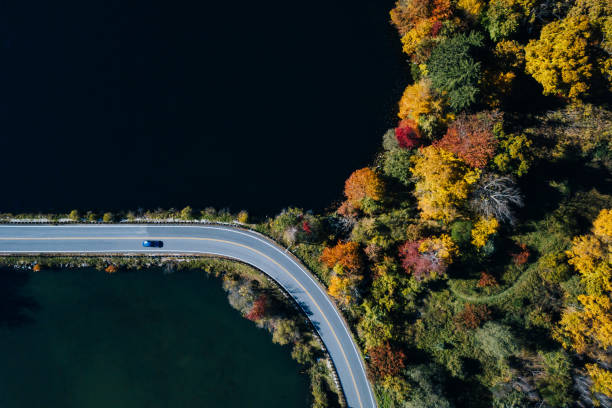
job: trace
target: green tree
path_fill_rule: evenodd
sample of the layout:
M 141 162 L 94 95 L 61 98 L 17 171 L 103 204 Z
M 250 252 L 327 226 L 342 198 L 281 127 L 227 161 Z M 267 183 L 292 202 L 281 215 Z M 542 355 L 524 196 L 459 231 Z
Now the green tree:
M 274 329 L 273 336 L 273 342 L 282 345 L 286 345 L 290 343 L 295 341 L 298 337 L 298 333 L 296 324 L 293 320 L 285 319 L 280 319 L 276 324 Z
M 483 36 L 477 32 L 473 32 L 468 35 L 460 34 L 443 41 L 433 50 L 431 56 L 427 62 L 427 68 L 432 85 L 437 90 L 447 96 L 450 107 L 456 112 L 466 108 L 474 103 L 479 93 L 478 84 L 481 78 L 481 63 L 475 60 L 475 50 L 483 45 Z
M 571 389 L 572 384 L 571 369 L 571 362 L 566 353 L 562 351 L 555 351 L 543 354 L 543 360 L 546 376 L 539 382 L 539 388 L 543 398 L 549 404 L 554 407 L 562 407 L 567 406 L 572 402 Z
M 509 37 L 515 33 L 519 28 L 522 16 L 513 6 L 512 2 L 507 0 L 492 0 L 489 4 L 483 20 L 483 24 L 488 31 L 492 40 L 496 42 Z
M 508 327 L 496 322 L 486 322 L 481 328 L 476 331 L 475 339 L 477 344 L 485 354 L 495 359 L 501 367 L 506 367 L 508 358 L 512 355 L 518 352 L 517 340 L 511 332 Z
M 396 149 L 386 152 L 382 156 L 383 172 L 386 176 L 394 178 L 398 180 L 403 184 L 407 186 L 411 183 L 412 176 L 410 171 L 412 151 L 404 149 Z

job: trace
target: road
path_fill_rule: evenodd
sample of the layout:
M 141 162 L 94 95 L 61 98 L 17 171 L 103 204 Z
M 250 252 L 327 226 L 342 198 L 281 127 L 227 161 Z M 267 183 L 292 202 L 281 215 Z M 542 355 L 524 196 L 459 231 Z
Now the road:
M 323 288 L 305 267 L 272 241 L 257 233 L 227 226 L 157 225 L 122 225 L 0 225 L 0 255 L 17 254 L 65 254 L 76 253 L 99 254 L 202 254 L 225 257 L 242 261 L 264 272 L 284 288 L 300 305 L 320 335 L 336 368 L 348 406 L 352 408 L 376 408 L 376 403 L 365 370 L 364 363 L 345 322 Z M 141 243 L 144 239 L 164 241 L 164 248 L 144 248 Z

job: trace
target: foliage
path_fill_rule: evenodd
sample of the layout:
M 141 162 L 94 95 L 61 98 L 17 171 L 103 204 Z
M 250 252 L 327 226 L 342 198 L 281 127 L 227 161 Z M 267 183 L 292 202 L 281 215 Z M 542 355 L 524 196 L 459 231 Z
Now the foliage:
M 105 272 L 109 273 L 110 274 L 116 273 L 118 271 L 118 267 L 112 263 L 105 268 Z
M 496 279 L 491 275 L 485 272 L 482 272 L 479 280 L 477 284 L 477 287 L 491 287 L 498 286 L 498 283 Z
M 578 298 L 583 308 L 579 309 L 574 307 L 568 308 L 564 311 L 558 327 L 554 333 L 554 337 L 562 343 L 565 348 L 572 348 L 579 353 L 586 353 L 592 355 L 597 355 L 612 345 L 612 307 L 609 296 L 580 295 Z
M 516 7 L 513 7 L 515 2 L 511 0 L 490 0 L 484 19 L 484 25 L 488 32 L 492 40 L 496 42 L 510 37 L 517 32 L 523 17 L 520 12 Z
M 474 330 L 481 326 L 481 324 L 491 319 L 491 313 L 487 306 L 483 304 L 481 305 L 475 305 L 467 303 L 462 311 L 456 317 L 457 325 L 461 328 L 465 329 Z
M 417 123 L 413 120 L 409 119 L 405 119 L 400 122 L 399 126 L 395 130 L 395 134 L 399 147 L 405 149 L 412 149 L 419 146 L 421 137 L 418 127 Z
M 608 397 L 612 397 L 612 372 L 598 366 L 594 364 L 587 364 L 586 367 L 589 375 L 593 380 L 593 384 L 592 388 L 594 392 L 602 393 L 608 396 Z
M 472 167 L 483 168 L 493 156 L 495 152 L 497 144 L 497 140 L 493 134 L 493 126 L 501 119 L 499 112 L 483 112 L 473 115 L 468 115 L 462 114 L 450 125 L 445 135 L 436 145 L 448 151 L 453 153 Z
M 593 231 L 594 235 L 601 239 L 602 241 L 606 242 L 610 242 L 612 239 L 612 209 L 602 209 L 598 216 L 593 223 Z
M 265 316 L 266 312 L 267 297 L 265 294 L 261 294 L 255 301 L 251 309 L 245 316 L 248 320 L 255 321 L 261 320 Z
M 512 134 L 507 135 L 502 133 L 498 136 L 499 144 L 498 153 L 493 160 L 496 167 L 501 173 L 508 174 L 510 173 L 520 177 L 526 174 L 533 160 L 530 151 L 533 142 L 523 134 L 516 135 Z
M 355 242 L 339 242 L 334 246 L 325 248 L 320 258 L 321 262 L 325 264 L 329 268 L 333 268 L 337 265 L 339 265 L 345 270 L 352 273 L 358 272 L 362 267 L 362 262 L 358 244 Z
M 572 248 L 566 253 L 569 259 L 568 263 L 573 266 L 581 275 L 581 279 L 586 287 L 587 293 L 594 295 L 599 295 L 607 291 L 612 291 L 612 269 L 610 259 L 610 248 L 602 243 L 598 238 L 592 235 L 574 237 Z
M 493 218 L 481 218 L 474 224 L 474 228 L 472 230 L 472 243 L 475 247 L 480 248 L 484 247 L 487 242 L 492 235 L 496 233 L 499 226 L 497 219 Z
M 443 374 L 439 368 L 433 365 L 421 365 L 407 369 L 407 376 L 414 385 L 413 390 L 405 406 L 409 408 L 451 408 L 454 406 L 445 396 L 443 390 Z
M 477 32 L 473 32 L 468 35 L 460 34 L 444 40 L 432 51 L 431 56 L 427 62 L 427 67 L 433 88 L 446 95 L 450 108 L 456 112 L 466 108 L 475 103 L 479 92 L 478 83 L 481 77 L 481 63 L 475 60 L 474 51 L 483 45 L 483 36 Z
M 180 215 L 181 219 L 186 220 L 191 220 L 193 217 L 193 209 L 189 206 L 187 206 L 181 210 Z
M 431 87 L 431 81 L 425 78 L 419 81 L 407 86 L 399 102 L 399 111 L 398 116 L 402 119 L 410 119 L 416 122 L 420 130 L 424 132 L 428 137 L 432 137 L 433 132 L 438 128 L 441 121 L 440 117 L 443 111 L 443 103 L 442 99 L 435 95 Z
M 479 178 L 479 171 L 470 169 L 464 162 L 446 150 L 433 146 L 429 146 L 420 150 L 414 161 L 414 166 L 410 169 L 417 180 L 414 192 L 418 201 L 418 206 L 424 219 L 441 219 L 449 222 L 458 216 L 458 208 L 466 200 L 471 187 Z
M 552 406 L 568 406 L 572 401 L 571 388 L 572 384 L 571 369 L 571 362 L 567 355 L 562 351 L 554 351 L 543 354 L 543 361 L 545 369 L 545 377 L 539 382 L 539 388 L 545 401 Z
M 286 345 L 293 342 L 297 340 L 298 336 L 298 332 L 296 324 L 294 320 L 286 319 L 281 319 L 276 322 L 272 340 L 275 343 L 282 345 Z
M 513 336 L 508 327 L 496 322 L 490 322 L 486 323 L 476 331 L 475 340 L 484 353 L 496 359 L 499 365 L 506 365 L 509 357 L 518 352 L 518 348 L 516 338 Z
M 358 209 L 362 208 L 365 200 L 369 199 L 374 201 L 378 201 L 382 200 L 384 191 L 384 186 L 383 182 L 377 174 L 371 169 L 366 167 L 352 173 L 345 183 L 344 193 L 347 199 L 348 204 L 354 208 Z
M 402 261 L 402 265 L 405 271 L 413 276 L 419 281 L 435 278 L 443 275 L 447 267 L 452 261 L 457 254 L 458 250 L 454 243 L 448 235 L 443 234 L 439 237 L 425 239 L 417 241 L 406 241 L 399 249 L 399 255 Z
M 542 30 L 538 40 L 531 40 L 525 49 L 526 55 L 526 71 L 534 77 L 543 87 L 543 94 L 558 94 L 574 99 L 582 97 L 590 92 L 590 80 L 593 75 L 594 63 L 589 46 L 592 36 L 591 27 L 586 16 L 575 16 L 547 24 Z
M 456 244 L 461 246 L 466 244 L 470 242 L 472 231 L 473 225 L 470 221 L 464 220 L 459 220 L 454 222 L 451 226 L 451 238 Z
M 412 180 L 412 176 L 410 171 L 412 152 L 402 149 L 394 149 L 383 154 L 382 159 L 382 170 L 385 175 L 396 179 L 406 186 L 410 185 Z
M 399 375 L 399 374 L 405 366 L 405 361 L 406 357 L 403 351 L 392 348 L 388 342 L 386 342 L 381 345 L 370 349 L 368 353 L 370 358 L 369 361 L 371 370 L 377 378 L 393 377 Z

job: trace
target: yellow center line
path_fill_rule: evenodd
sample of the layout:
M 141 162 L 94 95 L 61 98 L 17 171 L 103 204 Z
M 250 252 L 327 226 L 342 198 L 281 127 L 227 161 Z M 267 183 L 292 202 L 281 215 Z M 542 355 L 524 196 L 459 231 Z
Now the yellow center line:
M 148 240 L 174 240 L 178 239 L 189 240 L 199 240 L 223 243 L 242 247 L 258 254 L 269 260 L 290 276 L 308 296 L 325 320 L 339 346 L 345 360 L 354 386 L 356 391 L 360 407 L 363 407 L 358 388 L 349 362 L 341 343 L 334 330 L 331 324 L 317 302 L 301 283 L 285 268 L 273 259 L 261 252 L 249 246 L 242 244 L 230 241 L 211 238 L 189 237 L 144 237 L 141 236 L 137 237 L 50 237 L 35 237 L 31 238 L 21 237 L 0 237 L 0 241 L 11 240 L 24 241 L 31 240 L 43 241 L 48 240 L 141 240 L 145 238 Z

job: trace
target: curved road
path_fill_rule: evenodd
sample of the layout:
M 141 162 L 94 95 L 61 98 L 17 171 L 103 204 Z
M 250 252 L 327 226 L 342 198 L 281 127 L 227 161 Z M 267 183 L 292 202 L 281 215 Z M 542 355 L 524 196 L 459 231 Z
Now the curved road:
M 319 333 L 335 365 L 349 408 L 375 408 L 376 404 L 366 374 L 362 358 L 344 321 L 325 291 L 304 266 L 297 262 L 281 247 L 259 234 L 237 228 L 221 226 L 163 225 L 123 225 L 0 225 L 0 254 L 64 254 L 75 253 L 110 254 L 203 254 L 221 256 L 238 260 L 251 265 L 267 274 L 284 288 L 301 306 Z M 141 243 L 144 239 L 164 241 L 164 248 L 144 248 Z

